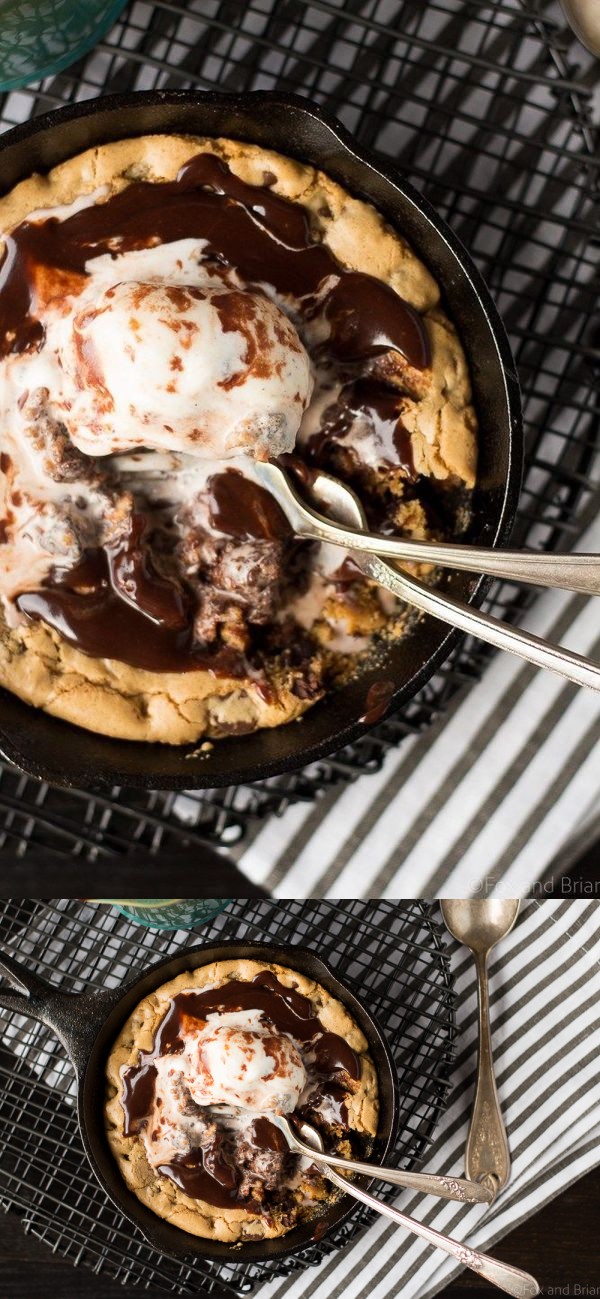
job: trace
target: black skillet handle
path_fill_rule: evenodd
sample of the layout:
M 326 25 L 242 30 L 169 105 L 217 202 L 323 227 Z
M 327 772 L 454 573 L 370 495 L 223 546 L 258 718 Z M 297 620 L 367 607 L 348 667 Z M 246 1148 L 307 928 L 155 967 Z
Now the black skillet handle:
M 122 994 L 122 990 L 101 990 L 79 994 L 66 993 L 56 989 L 33 973 L 7 953 L 0 950 L 0 975 L 5 976 L 12 985 L 11 989 L 0 988 L 0 1007 L 36 1020 L 51 1029 L 64 1046 L 78 1075 L 87 1060 L 91 1046 L 109 1011 Z

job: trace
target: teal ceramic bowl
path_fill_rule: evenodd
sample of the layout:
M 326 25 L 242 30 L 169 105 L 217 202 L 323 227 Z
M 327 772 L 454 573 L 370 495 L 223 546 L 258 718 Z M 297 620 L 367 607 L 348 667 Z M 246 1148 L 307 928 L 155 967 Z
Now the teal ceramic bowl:
M 14 0 L 0 0 L 0 91 L 7 91 L 54 74 L 87 54 L 111 26 L 125 6 L 127 0 L 28 0 L 27 4 L 16 4 Z

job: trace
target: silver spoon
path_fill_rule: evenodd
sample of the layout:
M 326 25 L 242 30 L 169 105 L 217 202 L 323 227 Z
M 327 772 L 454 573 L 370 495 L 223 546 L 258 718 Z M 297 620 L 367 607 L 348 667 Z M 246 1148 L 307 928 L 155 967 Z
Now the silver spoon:
M 416 1173 L 383 1167 L 356 1160 L 350 1160 L 325 1152 L 322 1160 L 332 1167 L 363 1175 L 398 1186 L 437 1196 L 442 1199 L 471 1203 L 491 1203 L 492 1196 L 488 1187 L 465 1179 Z M 269 1118 L 283 1133 L 291 1150 L 307 1157 L 314 1157 L 315 1137 L 319 1136 L 317 1129 L 307 1123 L 298 1124 L 298 1132 L 283 1115 L 269 1114 Z
M 540 1293 L 538 1284 L 531 1275 L 462 1244 L 409 1216 L 362 1190 L 319 1159 L 317 1152 L 323 1153 L 322 1139 L 316 1129 L 312 1129 L 314 1136 L 313 1147 L 316 1155 L 315 1161 L 327 1179 L 345 1192 L 414 1234 L 453 1257 L 460 1263 L 491 1282 L 502 1290 L 518 1299 L 532 1299 Z
M 296 534 L 341 546 L 400 561 L 424 562 L 524 583 L 600 595 L 600 555 L 591 553 L 565 554 L 551 554 L 522 550 L 496 550 L 464 544 L 418 540 L 371 533 L 364 525 L 345 521 L 343 528 L 310 507 L 297 491 L 292 479 L 281 467 L 271 462 L 256 461 L 254 466 L 259 478 L 275 497 L 284 510 Z M 318 480 L 327 478 L 332 486 L 327 489 L 331 503 L 336 488 L 340 507 L 343 493 L 355 494 L 337 479 L 319 472 Z
M 260 480 L 280 504 L 296 534 L 321 540 L 332 540 L 350 550 L 357 566 L 372 580 L 391 591 L 406 603 L 494 646 L 517 655 L 536 666 L 551 670 L 576 684 L 600 691 L 600 666 L 582 656 L 508 624 L 425 585 L 416 579 L 384 562 L 377 554 L 355 549 L 359 532 L 364 535 L 366 519 L 362 505 L 352 490 L 328 474 L 318 473 L 311 482 L 311 493 L 343 527 L 338 528 L 323 516 L 308 508 L 297 496 L 279 467 L 269 463 L 255 462 Z M 367 537 L 369 552 L 373 544 Z M 375 546 L 379 546 L 381 539 L 376 539 Z M 553 556 L 554 560 L 569 557 Z
M 442 899 L 440 903 L 445 924 L 454 938 L 468 947 L 475 957 L 478 983 L 479 1029 L 478 1064 L 476 1093 L 465 1153 L 465 1167 L 467 1176 L 488 1186 L 493 1200 L 506 1184 L 510 1174 L 510 1154 L 495 1081 L 491 1040 L 487 963 L 489 952 L 512 930 L 517 918 L 520 902 L 513 899 Z

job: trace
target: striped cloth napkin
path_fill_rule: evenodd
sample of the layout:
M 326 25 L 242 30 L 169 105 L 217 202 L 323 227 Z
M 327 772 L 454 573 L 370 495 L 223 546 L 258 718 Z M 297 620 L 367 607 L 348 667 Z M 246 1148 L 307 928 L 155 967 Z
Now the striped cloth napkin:
M 510 1183 L 493 1206 L 462 1206 L 404 1192 L 395 1201 L 399 1208 L 449 1235 L 485 1250 L 600 1162 L 600 1092 L 597 1085 L 597 1064 L 600 1051 L 600 907 L 593 902 L 525 902 L 516 927 L 490 960 L 490 994 L 497 1083 L 509 1138 L 513 1166 Z M 462 1270 L 454 1261 L 381 1218 L 348 1247 L 330 1257 L 317 1268 L 260 1288 L 257 1299 L 384 1299 L 402 1293 L 402 1299 L 429 1299 Z M 470 953 L 452 940 L 459 1036 L 450 1105 L 444 1115 L 424 1169 L 436 1173 L 462 1174 L 464 1150 L 473 1096 L 477 1027 L 474 967 Z
M 598 815 L 598 772 L 600 768 L 600 694 L 569 684 L 554 674 L 534 669 L 512 655 L 497 653 L 479 683 L 457 699 L 452 709 L 421 735 L 409 738 L 388 753 L 381 771 L 328 791 L 316 804 L 297 803 L 280 818 L 271 818 L 238 855 L 238 865 L 247 877 L 281 897 L 389 897 L 478 896 L 495 891 L 505 896 L 524 896 L 548 871 L 560 875 L 554 861 L 585 820 Z M 521 625 L 600 661 L 599 600 L 554 590 L 539 597 Z M 578 543 L 577 550 L 600 552 L 600 522 L 598 518 Z

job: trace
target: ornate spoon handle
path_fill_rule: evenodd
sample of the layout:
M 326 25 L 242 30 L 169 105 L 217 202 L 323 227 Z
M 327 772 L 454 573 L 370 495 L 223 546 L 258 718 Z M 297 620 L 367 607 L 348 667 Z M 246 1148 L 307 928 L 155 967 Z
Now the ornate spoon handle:
M 440 592 L 393 568 L 379 558 L 354 551 L 353 558 L 362 571 L 382 586 L 392 591 L 404 601 L 441 620 L 498 648 L 515 654 L 538 667 L 553 671 L 578 685 L 600 691 L 600 665 L 574 652 L 515 627 Z
M 491 1039 L 486 955 L 475 953 L 478 983 L 479 1037 L 477 1083 L 475 1101 L 466 1145 L 465 1166 L 468 1177 L 481 1182 L 489 1188 L 493 1197 L 506 1185 L 510 1172 L 510 1159 L 508 1143 L 498 1097 L 494 1073 Z
M 485 1278 L 516 1299 L 532 1299 L 540 1293 L 538 1284 L 531 1275 L 480 1252 L 472 1249 L 399 1211 L 356 1187 L 349 1181 L 320 1161 L 319 1153 L 312 1151 L 315 1163 L 319 1164 L 325 1176 L 344 1191 L 424 1240 L 455 1258 L 459 1263 Z

